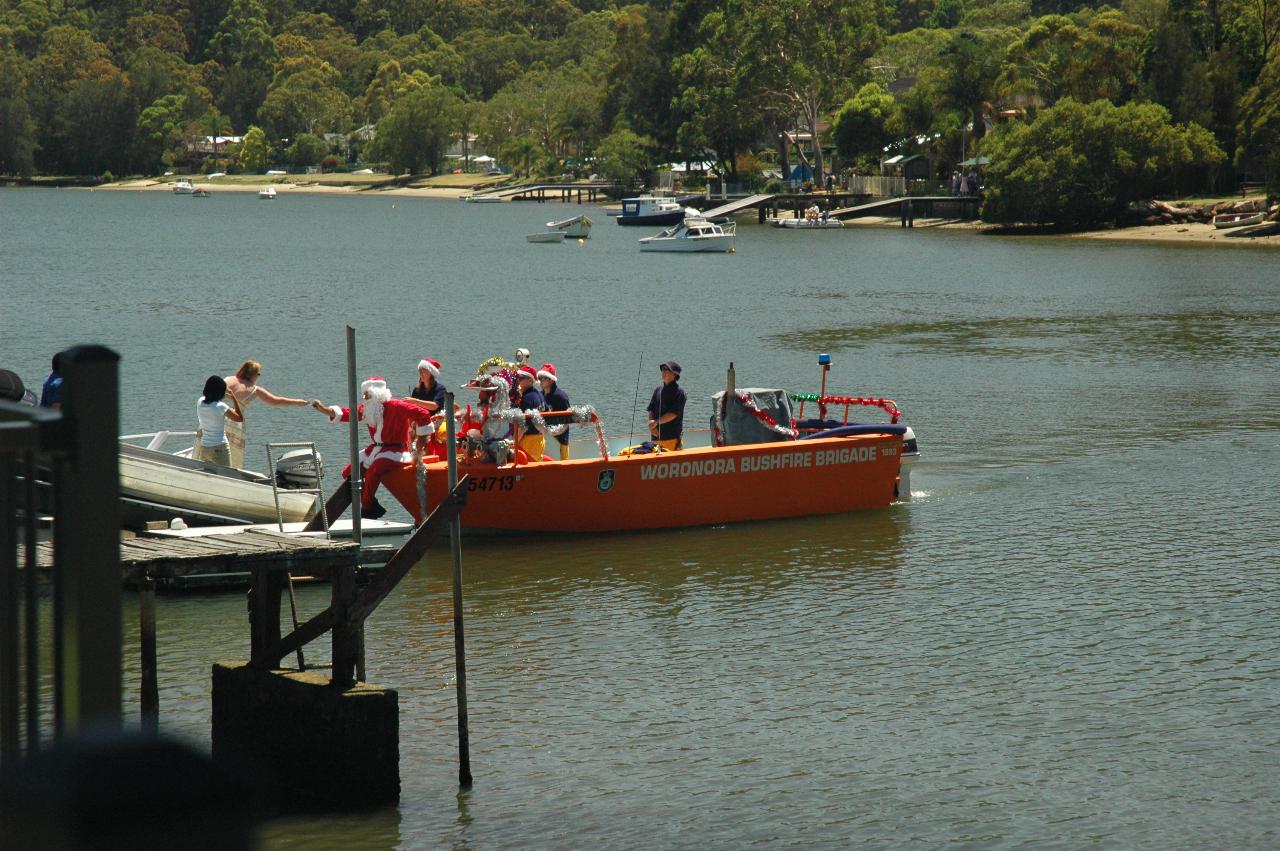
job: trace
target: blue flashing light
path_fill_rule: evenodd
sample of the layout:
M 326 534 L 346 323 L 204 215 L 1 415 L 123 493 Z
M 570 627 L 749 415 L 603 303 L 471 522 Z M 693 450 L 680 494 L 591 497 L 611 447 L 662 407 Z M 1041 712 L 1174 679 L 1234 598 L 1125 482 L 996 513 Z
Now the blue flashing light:
M 818 356 L 818 364 L 824 366 L 830 365 L 831 361 L 831 356 L 827 353 L 820 353 Z

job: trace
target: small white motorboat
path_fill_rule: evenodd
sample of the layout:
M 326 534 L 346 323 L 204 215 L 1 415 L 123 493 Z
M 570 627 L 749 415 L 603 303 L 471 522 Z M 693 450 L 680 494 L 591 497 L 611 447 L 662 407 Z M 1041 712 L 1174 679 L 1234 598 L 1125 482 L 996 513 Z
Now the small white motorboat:
M 687 252 L 732 252 L 737 223 L 732 222 L 722 225 L 700 218 L 687 218 L 679 223 L 653 236 L 639 239 L 641 251 Z
M 267 186 L 259 191 L 258 194 L 259 199 L 268 200 L 272 200 L 276 198 L 278 194 L 274 186 Z
M 1254 212 L 1221 213 L 1214 216 L 1213 223 L 1215 228 L 1222 229 L 1252 225 L 1261 223 L 1266 215 L 1261 211 Z
M 546 223 L 547 230 L 562 230 L 567 238 L 589 238 L 593 223 L 585 214 L 560 221 L 555 221 Z
M 190 195 L 194 193 L 194 187 L 192 183 L 189 179 L 178 179 L 172 185 L 171 190 L 174 194 L 185 195 Z
M 774 227 L 790 229 L 839 229 L 844 227 L 844 223 L 838 219 L 807 215 L 803 217 L 773 219 L 772 223 Z
M 615 221 L 620 225 L 667 225 L 678 224 L 692 214 L 697 215 L 698 211 L 685 207 L 674 198 L 649 196 L 640 196 L 633 198 L 622 199 L 621 213 Z
M 460 200 L 470 203 L 499 203 L 503 201 L 502 197 L 495 194 L 473 194 L 469 195 L 460 196 Z
M 562 243 L 567 235 L 564 231 L 548 231 L 544 232 L 536 233 L 526 235 L 526 240 L 531 243 Z

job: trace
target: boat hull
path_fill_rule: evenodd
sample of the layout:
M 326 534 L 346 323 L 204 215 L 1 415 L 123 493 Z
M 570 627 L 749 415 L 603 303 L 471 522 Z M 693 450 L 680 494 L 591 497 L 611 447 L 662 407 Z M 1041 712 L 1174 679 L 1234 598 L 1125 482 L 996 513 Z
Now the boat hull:
M 184 509 L 201 514 L 249 522 L 267 522 L 276 520 L 275 496 L 270 481 L 253 477 L 236 470 L 129 445 L 122 444 L 119 459 L 120 491 L 123 498 L 161 507 L 170 516 L 181 516 Z M 316 500 L 314 494 L 280 490 L 279 495 L 281 513 L 286 523 L 306 520 L 313 514 Z
M 902 435 L 872 434 L 788 442 L 697 448 L 674 452 L 496 467 L 491 464 L 459 464 L 459 474 L 469 476 L 467 504 L 461 516 L 462 527 L 474 531 L 529 533 L 595 533 L 710 525 L 885 508 L 893 502 L 899 474 Z M 414 467 L 407 466 L 383 479 L 390 492 L 420 521 Z M 436 506 L 447 490 L 447 466 L 440 463 L 427 465 L 427 507 Z
M 616 218 L 616 224 L 628 226 L 636 225 L 651 226 L 660 226 L 676 224 L 684 220 L 686 212 L 682 209 L 669 213 L 642 215 L 622 215 Z
M 841 229 L 845 226 L 842 221 L 836 219 L 820 220 L 792 219 L 777 219 L 772 223 L 776 227 L 787 229 L 815 230 L 830 229 Z
M 1214 218 L 1214 227 L 1220 229 L 1224 229 L 1236 227 L 1248 226 L 1261 223 L 1264 218 L 1264 214 L 1260 212 L 1248 214 L 1228 214 L 1224 215 L 1220 214 Z
M 655 238 L 650 241 L 640 240 L 640 251 L 657 252 L 727 252 L 733 245 L 733 236 L 715 236 L 713 237 L 696 237 L 660 239 Z

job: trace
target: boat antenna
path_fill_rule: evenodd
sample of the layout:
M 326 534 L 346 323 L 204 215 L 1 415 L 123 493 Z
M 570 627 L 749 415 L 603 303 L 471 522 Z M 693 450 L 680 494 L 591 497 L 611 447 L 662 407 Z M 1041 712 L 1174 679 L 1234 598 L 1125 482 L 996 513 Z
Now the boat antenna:
M 637 375 L 635 395 L 629 435 L 629 443 L 634 443 L 634 424 L 638 406 L 638 401 L 640 390 L 640 383 L 643 366 L 643 349 L 639 359 Z

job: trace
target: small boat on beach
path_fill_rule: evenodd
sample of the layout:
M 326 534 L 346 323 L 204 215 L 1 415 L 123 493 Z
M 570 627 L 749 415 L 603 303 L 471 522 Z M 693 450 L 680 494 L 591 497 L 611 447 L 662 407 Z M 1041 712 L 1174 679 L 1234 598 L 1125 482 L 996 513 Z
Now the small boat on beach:
M 459 200 L 470 203 L 500 203 L 504 200 L 500 195 L 492 194 L 473 194 L 461 196 Z
M 562 230 L 567 238 L 589 238 L 593 222 L 585 215 L 580 215 L 566 220 L 547 222 L 545 226 L 549 230 Z
M 183 195 L 190 195 L 194 193 L 194 187 L 192 183 L 189 179 L 178 179 L 172 185 L 171 190 L 174 194 Z
M 546 231 L 543 232 L 526 235 L 526 240 L 531 243 L 562 243 L 566 237 L 565 231 Z
M 680 223 L 657 234 L 639 240 L 641 251 L 686 252 L 728 252 L 733 250 L 733 244 L 736 233 L 736 222 L 722 225 L 700 218 L 685 218 Z
M 586 405 L 563 414 L 577 424 L 594 428 L 598 452 L 591 457 L 564 461 L 520 461 L 498 464 L 462 451 L 458 474 L 468 476 L 466 509 L 460 514 L 463 529 L 472 533 L 595 533 L 712 525 L 886 508 L 897 499 L 909 496 L 909 466 L 918 455 L 914 432 L 898 422 L 899 412 L 892 399 L 788 394 L 779 389 L 737 389 L 731 380 L 726 390 L 713 396 L 713 445 L 665 452 L 649 443 L 610 455 L 599 416 Z M 382 479 L 392 494 L 419 522 L 423 516 L 415 467 L 407 465 Z M 447 463 L 437 460 L 426 465 L 426 510 L 438 505 L 447 492 Z M 893 417 L 889 423 L 851 422 L 850 411 L 861 406 L 879 407 Z M 805 405 L 817 408 L 817 417 L 804 419 Z M 552 421 L 545 413 L 530 428 Z
M 1261 223 L 1266 215 L 1261 211 L 1255 212 L 1219 213 L 1214 216 L 1213 223 L 1215 228 L 1222 229 L 1252 225 Z
M 268 186 L 258 191 L 258 198 L 265 200 L 273 200 L 277 198 L 278 193 L 274 186 Z

